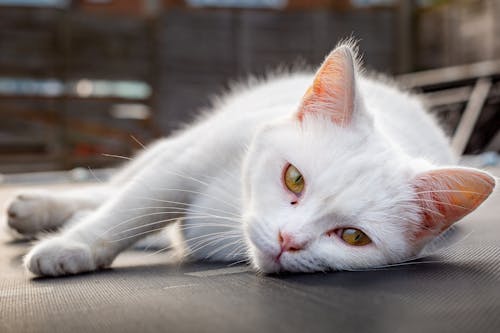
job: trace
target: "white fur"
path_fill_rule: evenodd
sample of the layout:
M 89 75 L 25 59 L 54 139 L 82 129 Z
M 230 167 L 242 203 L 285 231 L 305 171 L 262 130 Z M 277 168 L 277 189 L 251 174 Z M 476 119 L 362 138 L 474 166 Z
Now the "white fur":
M 109 265 L 119 253 L 146 235 L 177 221 L 187 256 L 192 258 L 231 261 L 250 260 L 257 270 L 268 272 L 281 271 L 309 271 L 371 267 L 404 260 L 416 255 L 420 249 L 412 246 L 407 234 L 418 225 L 419 213 L 417 206 L 408 204 L 415 195 L 410 183 L 415 174 L 435 166 L 455 163 L 446 138 L 416 98 L 385 83 L 356 74 L 356 97 L 353 124 L 342 128 L 321 117 L 307 117 L 300 124 L 295 116 L 304 93 L 311 84 L 314 77 L 309 73 L 289 73 L 247 86 L 243 86 L 218 101 L 213 111 L 174 136 L 160 140 L 145 150 L 117 175 L 100 194 L 98 208 L 81 221 L 38 243 L 25 258 L 25 266 L 36 275 L 61 275 L 88 271 Z M 69 210 L 66 203 L 71 197 L 47 193 L 45 197 L 30 196 L 31 204 L 19 196 L 8 209 L 18 212 L 20 218 L 8 220 L 11 226 L 22 231 L 21 224 L 32 223 L 34 229 L 44 229 L 48 215 L 57 224 L 79 209 L 88 209 L 88 199 L 96 198 L 95 191 L 83 188 Z M 291 195 L 282 187 L 282 171 L 287 162 L 295 165 L 304 176 L 306 187 L 298 205 L 290 205 Z M 340 227 L 354 227 L 364 230 L 374 242 L 360 248 L 347 245 L 339 238 L 326 236 L 325 232 Z M 279 263 L 275 259 L 280 250 L 278 234 L 281 230 L 308 244 L 301 252 L 284 252 Z M 53 209 L 64 203 L 66 207 L 57 213 Z

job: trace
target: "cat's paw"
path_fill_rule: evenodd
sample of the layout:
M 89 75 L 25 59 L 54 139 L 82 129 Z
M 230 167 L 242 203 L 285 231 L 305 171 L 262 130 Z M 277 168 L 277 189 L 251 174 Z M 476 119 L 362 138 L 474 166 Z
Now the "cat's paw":
M 59 227 L 67 216 L 67 209 L 58 205 L 55 199 L 49 191 L 29 191 L 17 194 L 11 201 L 7 208 L 7 222 L 10 227 L 21 234 L 28 235 L 33 235 L 43 230 Z
M 97 266 L 90 247 L 83 243 L 72 241 L 59 237 L 45 240 L 37 244 L 24 258 L 24 265 L 29 271 L 38 276 L 57 276 L 74 274 L 96 270 Z

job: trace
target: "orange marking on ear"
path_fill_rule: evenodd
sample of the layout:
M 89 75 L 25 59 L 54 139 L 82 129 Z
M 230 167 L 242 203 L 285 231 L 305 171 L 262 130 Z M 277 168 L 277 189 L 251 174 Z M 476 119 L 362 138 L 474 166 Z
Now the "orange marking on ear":
M 302 98 L 302 102 L 297 115 L 298 118 L 301 122 L 306 114 L 322 114 L 328 117 L 336 124 L 342 126 L 346 126 L 350 123 L 354 106 L 354 67 L 351 53 L 347 48 L 343 47 L 333 51 L 324 62 L 316 74 L 312 84 L 308 89 Z
M 415 235 L 417 239 L 439 234 L 448 228 L 454 223 L 461 219 L 476 209 L 491 193 L 495 185 L 495 180 L 488 174 L 479 170 L 463 168 L 450 168 L 429 171 L 417 176 L 414 182 L 419 203 L 422 208 L 422 225 Z

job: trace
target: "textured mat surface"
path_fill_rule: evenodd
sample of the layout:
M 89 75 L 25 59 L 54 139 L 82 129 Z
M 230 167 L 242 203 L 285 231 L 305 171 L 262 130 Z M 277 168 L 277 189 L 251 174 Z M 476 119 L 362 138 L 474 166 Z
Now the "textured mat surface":
M 57 279 L 32 279 L 20 266 L 21 258 L 28 248 L 26 243 L 13 242 L 4 234 L 0 234 L 0 332 L 86 332 L 90 331 L 145 332 L 165 331 L 172 332 L 436 332 L 500 332 L 500 195 L 498 191 L 479 210 L 460 223 L 461 240 L 458 244 L 420 262 L 375 271 L 273 276 L 257 276 L 244 266 L 229 267 L 225 265 L 193 264 L 180 265 L 168 263 L 164 255 L 151 255 L 139 252 L 128 252 L 119 257 L 111 269 L 97 273 Z M 11 190 L 3 188 L 0 197 L 8 195 Z

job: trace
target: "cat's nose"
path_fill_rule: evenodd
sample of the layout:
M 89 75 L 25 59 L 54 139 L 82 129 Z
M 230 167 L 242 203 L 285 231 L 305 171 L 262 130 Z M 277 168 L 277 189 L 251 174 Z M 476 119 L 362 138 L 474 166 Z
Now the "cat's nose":
M 296 252 L 301 250 L 305 247 L 306 243 L 304 242 L 299 242 L 291 235 L 287 233 L 283 232 L 279 232 L 278 238 L 282 253 L 283 252 Z

